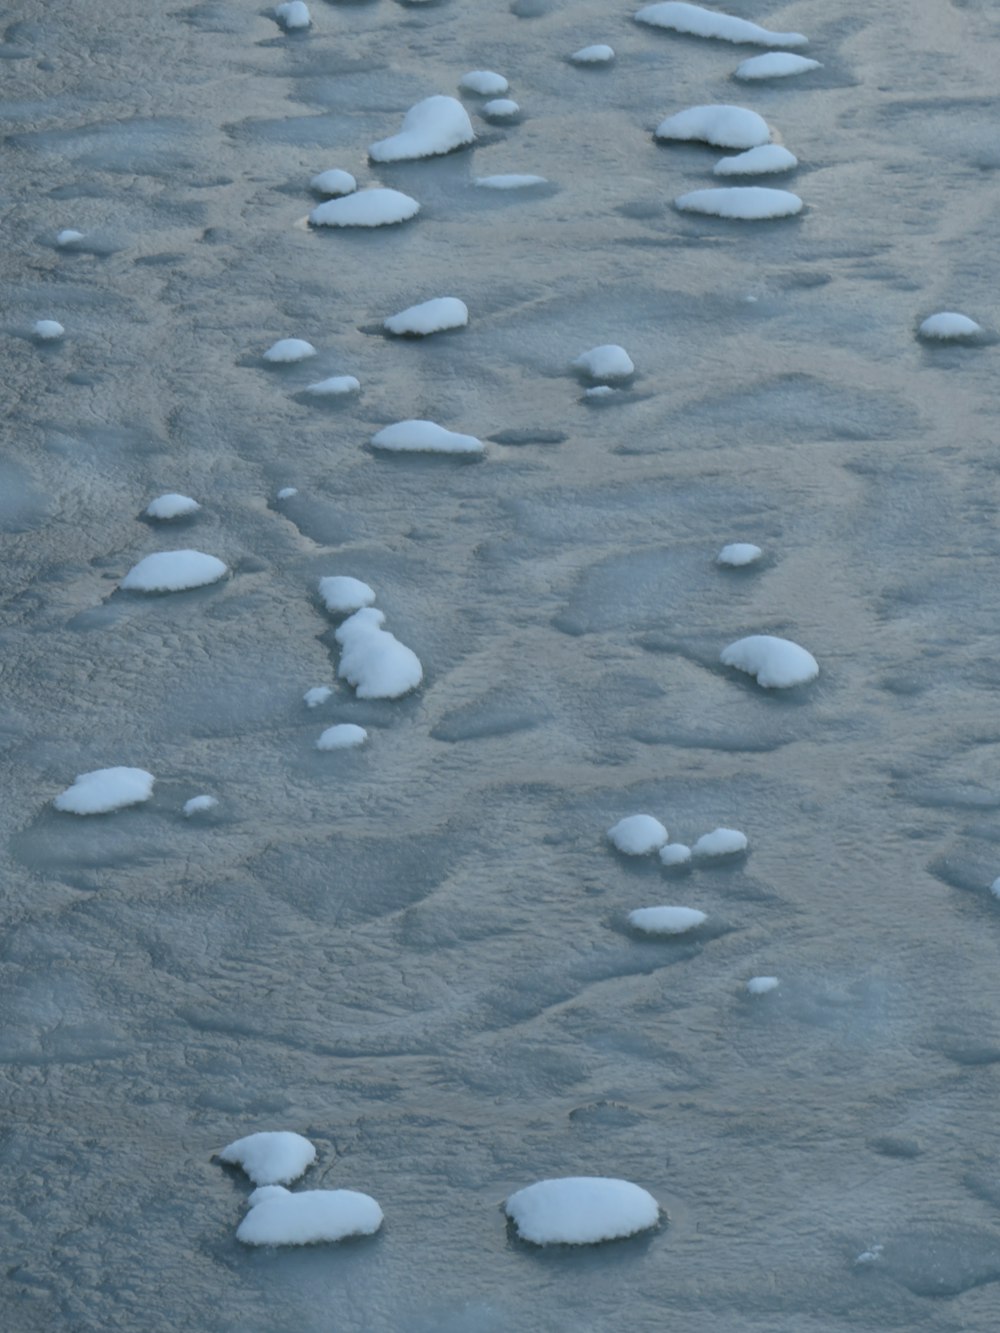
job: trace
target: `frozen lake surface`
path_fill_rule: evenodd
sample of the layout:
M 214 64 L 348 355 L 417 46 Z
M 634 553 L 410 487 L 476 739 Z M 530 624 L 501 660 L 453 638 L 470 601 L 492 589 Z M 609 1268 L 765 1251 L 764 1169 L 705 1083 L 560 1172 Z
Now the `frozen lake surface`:
M 1000 12 L 989 0 L 724 5 L 737 18 L 808 37 L 808 76 L 744 83 L 732 74 L 757 49 L 634 22 L 641 0 L 311 0 L 311 27 L 288 32 L 251 0 L 138 5 L 120 0 L 9 0 L 2 15 L 5 423 L 0 459 L 2 570 L 0 1069 L 4 1329 L 137 1333 L 581 1333 L 670 1328 L 690 1333 L 995 1333 L 1000 1292 L 1000 990 L 1000 787 L 997 396 L 1000 263 L 996 105 Z M 239 1244 L 251 1181 L 214 1157 L 234 1140 L 272 1129 L 305 1135 L 318 1156 L 291 1191 L 353 1191 L 378 1201 L 378 1233 L 300 1249 Z M 711 186 L 722 148 L 653 139 L 657 125 L 689 108 L 732 105 L 757 113 L 799 164 L 774 180 L 804 201 L 796 217 L 745 220 L 678 212 L 672 201 Z M 502 1203 L 532 1183 L 569 1176 L 631 1181 L 663 1210 L 659 1226 L 605 1245 L 537 1248 L 516 1237 Z M 341 614 L 325 609 L 318 581 L 341 575 L 369 584 L 386 626 L 423 669 L 397 698 L 366 698 L 339 675 Z M 367 148 L 398 133 L 409 108 L 437 95 L 461 98 L 477 141 L 428 160 L 373 163 Z M 315 176 L 335 169 L 420 204 L 401 225 L 309 227 Z M 746 852 L 674 863 L 616 852 L 606 830 L 642 811 L 685 847 L 719 827 L 746 833 Z M 758 634 L 806 646 L 821 674 L 776 691 L 718 660 L 727 645 Z M 74 815 L 51 804 L 78 776 L 114 767 L 156 774 L 151 799 L 107 815 Z M 226 567 L 217 583 L 162 594 L 120 588 L 130 568 L 158 551 L 208 552 Z M 370 444 L 385 427 L 415 420 L 483 442 L 477 454 L 386 452 Z M 383 320 L 449 292 L 468 305 L 468 324 L 419 339 L 388 336 Z M 679 903 L 707 914 L 695 931 L 655 936 L 629 926 L 630 911 Z M 598 385 L 572 363 L 586 348 L 626 347 L 635 375 Z M 460 79 L 483 69 L 504 76 L 519 116 L 498 122 Z M 918 337 L 922 320 L 958 311 L 983 330 L 965 343 Z M 344 723 L 366 729 L 366 745 L 320 752 L 316 737 Z M 200 508 L 162 523 L 145 512 L 162 495 L 196 496 Z M 316 348 L 308 361 L 270 364 L 263 352 L 290 337 Z M 745 568 L 716 563 L 728 544 L 755 543 L 764 554 Z M 574 65 L 572 52 L 609 43 L 613 62 Z M 503 175 L 542 178 L 523 190 L 476 188 Z M 334 378 L 353 393 L 309 393 Z

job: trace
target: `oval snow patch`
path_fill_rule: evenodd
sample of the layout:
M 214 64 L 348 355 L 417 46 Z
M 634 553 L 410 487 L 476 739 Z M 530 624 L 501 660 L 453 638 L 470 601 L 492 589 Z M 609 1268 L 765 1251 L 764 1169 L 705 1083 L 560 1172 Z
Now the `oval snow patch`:
M 121 581 L 120 587 L 124 589 L 151 592 L 179 591 L 198 587 L 213 583 L 224 577 L 229 568 L 218 558 L 193 550 L 154 553 L 145 557 L 134 566 Z
M 557 1244 L 591 1244 L 627 1237 L 658 1225 L 659 1207 L 655 1199 L 644 1189 L 628 1181 L 598 1177 L 567 1177 L 540 1181 L 513 1194 L 505 1202 L 505 1212 L 514 1223 L 520 1238 L 538 1245 Z
M 815 658 L 806 650 L 790 640 L 768 635 L 753 635 L 734 642 L 723 650 L 720 660 L 723 665 L 734 667 L 755 677 L 759 685 L 768 688 L 788 688 L 813 680 L 820 672 Z

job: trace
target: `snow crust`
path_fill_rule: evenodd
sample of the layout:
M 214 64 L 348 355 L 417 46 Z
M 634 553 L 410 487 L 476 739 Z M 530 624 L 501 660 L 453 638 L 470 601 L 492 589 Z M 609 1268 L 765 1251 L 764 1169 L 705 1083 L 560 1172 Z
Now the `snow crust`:
M 519 189 L 548 183 L 546 178 L 538 175 L 512 173 L 514 174 L 502 174 L 477 178 L 475 184 L 480 187 L 501 190 Z
M 768 635 L 752 635 L 734 642 L 723 650 L 720 660 L 723 665 L 734 667 L 755 677 L 759 685 L 768 688 L 788 688 L 811 681 L 820 673 L 815 659 L 807 650 L 790 640 Z
M 444 154 L 473 142 L 475 134 L 467 112 L 458 100 L 448 96 L 436 95 L 425 99 L 413 106 L 405 115 L 401 132 L 371 145 L 369 155 L 374 162 L 389 162 L 419 159 Z
M 257 1185 L 284 1185 L 299 1178 L 316 1159 L 316 1150 L 313 1144 L 303 1136 L 289 1131 L 264 1131 L 241 1138 L 227 1145 L 218 1155 L 222 1162 L 241 1166 L 249 1178 Z
M 652 816 L 645 814 L 636 814 L 624 818 L 608 830 L 608 837 L 616 848 L 621 852 L 628 855 L 643 855 L 658 849 L 667 842 L 668 836 L 666 828 Z
M 982 332 L 981 326 L 965 315 L 955 312 L 939 312 L 925 319 L 920 325 L 919 332 L 923 338 L 942 340 L 970 338 Z
M 691 107 L 663 120 L 654 132 L 657 139 L 683 141 L 702 141 L 714 146 L 736 149 L 748 149 L 768 143 L 771 137 L 770 131 L 764 119 L 756 112 L 730 104 L 711 104 Z
M 311 709 L 319 706 L 332 696 L 333 690 L 327 686 L 318 686 L 308 689 L 303 696 L 303 700 L 307 706 Z
M 318 396 L 342 396 L 358 392 L 361 386 L 359 382 L 354 376 L 334 376 L 307 386 L 306 392 Z
M 755 996 L 765 994 L 774 990 L 781 984 L 777 977 L 769 976 L 757 976 L 749 980 L 746 984 L 746 989 L 748 993 Z
M 482 442 L 475 437 L 450 431 L 431 421 L 414 419 L 396 423 L 381 430 L 371 439 L 372 447 L 388 451 L 411 452 L 470 453 L 482 453 L 484 449 Z
M 761 558 L 763 553 L 760 547 L 750 543 L 734 543 L 724 546 L 717 556 L 717 564 L 732 567 L 742 567 L 757 562 Z
M 658 1225 L 660 1208 L 650 1193 L 629 1181 L 601 1177 L 565 1177 L 540 1181 L 513 1194 L 505 1202 L 505 1213 L 513 1220 L 520 1238 L 538 1245 L 557 1244 L 592 1244 L 629 1236 Z
M 677 198 L 674 203 L 678 210 L 739 220 L 764 220 L 796 215 L 803 207 L 801 198 L 791 192 L 754 186 L 714 188 L 690 192 Z
M 627 378 L 635 372 L 635 366 L 625 349 L 617 344 L 600 345 L 580 354 L 572 363 L 574 367 L 583 371 L 591 378 L 597 380 L 610 380 Z
M 685 864 L 691 861 L 692 855 L 691 849 L 686 844 L 674 843 L 661 847 L 659 853 L 660 860 L 663 865 L 669 867 Z
M 311 17 L 307 5 L 301 0 L 285 0 L 285 2 L 276 6 L 274 12 L 276 19 L 287 30 L 301 30 L 309 27 L 311 23 Z
M 167 493 L 156 498 L 147 507 L 145 511 L 146 516 L 162 520 L 167 520 L 191 514 L 197 511 L 201 508 L 200 504 L 192 498 L 176 493 Z
M 338 1241 L 351 1236 L 375 1234 L 385 1218 L 377 1202 L 368 1195 L 350 1190 L 309 1190 L 296 1193 L 271 1189 L 263 1197 L 251 1196 L 251 1208 L 237 1229 L 237 1239 L 246 1245 L 302 1245 Z
M 124 589 L 148 592 L 180 591 L 215 583 L 229 572 L 227 566 L 216 557 L 193 550 L 174 551 L 153 553 L 138 562 L 126 575 L 119 586 Z
M 65 335 L 65 327 L 57 321 L 44 319 L 36 321 L 33 327 L 34 334 L 39 340 L 46 341 L 58 340 Z
M 340 575 L 322 577 L 319 581 L 319 593 L 327 610 L 335 614 L 347 614 L 375 604 L 376 596 L 374 590 L 364 582 L 353 577 Z
M 634 910 L 629 913 L 628 920 L 632 926 L 647 933 L 672 935 L 684 933 L 702 924 L 707 918 L 707 914 L 699 910 L 680 906 L 661 906 Z
M 421 664 L 415 653 L 383 628 L 385 614 L 371 606 L 357 611 L 336 630 L 335 637 L 343 649 L 337 674 L 355 687 L 359 698 L 397 698 L 416 688 L 422 680 L 423 672 Z
M 333 168 L 319 173 L 312 178 L 310 184 L 312 189 L 318 193 L 331 197 L 339 197 L 354 193 L 357 189 L 357 180 L 351 173 L 341 169 Z
M 155 779 L 152 774 L 139 768 L 127 767 L 111 767 L 78 774 L 73 784 L 54 799 L 53 805 L 58 810 L 79 815 L 104 814 L 149 800 Z
M 746 20 L 688 3 L 667 2 L 651 4 L 635 14 L 635 21 L 688 34 L 727 41 L 733 43 L 766 46 L 799 47 L 807 44 L 808 39 L 800 33 L 772 31 Z
M 481 70 L 467 72 L 460 80 L 458 85 L 462 90 L 484 96 L 497 97 L 507 92 L 509 88 L 508 80 L 503 76 L 493 71 Z
M 217 798 L 208 794 L 202 794 L 185 801 L 183 808 L 184 817 L 190 817 L 194 815 L 217 807 L 219 803 Z
M 311 223 L 315 226 L 327 226 L 348 227 L 352 226 L 375 227 L 400 223 L 410 219 L 419 212 L 420 204 L 411 197 L 397 190 L 382 188 L 371 188 L 361 190 L 341 198 L 331 199 L 317 206 L 309 215 Z
M 615 53 L 613 48 L 606 44 L 592 44 L 573 53 L 570 58 L 573 63 L 580 64 L 595 64 L 606 63 L 614 59 Z
M 785 147 L 775 144 L 764 144 L 733 156 L 721 158 L 713 167 L 713 172 L 716 176 L 772 174 L 791 170 L 798 166 L 798 159 Z
M 275 342 L 263 355 L 264 359 L 273 363 L 286 363 L 299 361 L 316 355 L 315 347 L 307 341 L 295 338 L 287 338 Z
M 734 72 L 734 77 L 741 80 L 749 81 L 788 77 L 822 67 L 820 61 L 785 52 L 772 52 L 767 54 L 750 58 L 742 62 Z
M 464 302 L 455 297 L 439 297 L 410 307 L 384 320 L 384 327 L 390 332 L 397 335 L 425 336 L 436 332 L 465 326 L 468 322 L 468 309 Z
M 315 748 L 322 751 L 328 751 L 356 747 L 364 744 L 368 737 L 367 731 L 362 727 L 355 724 L 344 723 L 334 725 L 324 730 L 315 743 Z
M 486 117 L 500 120 L 513 118 L 519 114 L 520 110 L 519 104 L 511 99 L 497 99 L 487 102 L 481 109 L 481 113 Z
M 692 850 L 694 857 L 718 857 L 731 855 L 747 850 L 748 838 L 739 830 L 721 827 L 700 837 L 696 842 Z
M 67 228 L 60 231 L 56 237 L 56 245 L 60 247 L 72 246 L 79 241 L 84 239 L 84 234 L 74 229 Z

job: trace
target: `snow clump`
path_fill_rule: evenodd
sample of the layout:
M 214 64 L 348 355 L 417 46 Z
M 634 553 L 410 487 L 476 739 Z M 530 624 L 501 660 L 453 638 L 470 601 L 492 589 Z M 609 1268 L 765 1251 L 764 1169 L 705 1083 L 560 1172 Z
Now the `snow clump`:
M 357 190 L 357 181 L 352 174 L 344 170 L 335 168 L 321 172 L 312 178 L 310 184 L 312 189 L 318 193 L 330 197 L 340 197 L 353 193 Z
M 385 620 L 385 614 L 371 606 L 359 610 L 342 623 L 335 633 L 335 638 L 343 649 L 337 674 L 355 687 L 359 698 L 397 698 L 416 688 L 423 678 L 422 665 L 414 652 L 381 627 Z
M 500 174 L 487 177 L 476 178 L 475 182 L 476 186 L 493 189 L 502 190 L 520 189 L 549 183 L 547 179 L 541 176 L 528 174 Z
M 343 575 L 322 577 L 319 581 L 319 593 L 327 610 L 335 614 L 347 614 L 372 605 L 376 599 L 375 591 L 364 582 L 352 577 Z
M 33 327 L 33 332 L 36 338 L 42 341 L 53 341 L 62 338 L 66 332 L 63 325 L 56 320 L 37 320 Z
M 107 813 L 150 800 L 155 777 L 143 769 L 128 767 L 110 767 L 77 775 L 73 784 L 54 799 L 53 805 L 58 810 L 79 815 L 86 815 Z
M 301 0 L 285 0 L 287 1 L 276 6 L 274 11 L 275 17 L 282 27 L 289 31 L 307 29 L 311 23 L 311 17 L 307 5 Z
M 991 885 L 990 890 L 991 894 L 995 897 L 1000 898 L 1000 878 L 996 878 Z
M 342 396 L 352 394 L 360 391 L 360 383 L 354 376 L 334 376 L 312 384 L 304 391 L 316 396 Z
M 767 54 L 753 57 L 742 62 L 733 73 L 735 78 L 747 81 L 762 80 L 792 76 L 822 67 L 819 61 L 801 56 L 783 52 L 772 52 Z
M 635 14 L 635 20 L 649 25 L 707 38 L 713 38 L 737 44 L 786 47 L 798 47 L 806 45 L 808 40 L 803 34 L 792 32 L 778 32 L 769 30 L 749 21 L 688 3 L 667 2 L 649 5 Z
M 803 206 L 801 198 L 788 191 L 758 187 L 727 187 L 692 191 L 675 199 L 675 205 L 679 210 L 730 219 L 749 220 L 763 220 L 796 215 Z
M 745 851 L 748 845 L 748 839 L 741 831 L 728 828 L 716 828 L 713 832 L 701 836 L 696 842 L 692 850 L 694 857 L 720 857 L 732 855 Z
M 606 63 L 614 59 L 615 53 L 613 48 L 606 44 L 593 44 L 577 51 L 569 57 L 572 62 L 578 64 L 597 64 Z
M 798 166 L 798 159 L 785 147 L 775 144 L 764 144 L 741 153 L 720 159 L 713 167 L 713 173 L 717 176 L 729 176 L 774 174 L 794 169 Z
M 633 910 L 628 917 L 629 923 L 634 927 L 646 933 L 675 935 L 684 933 L 701 925 L 707 918 L 707 914 L 696 909 L 674 906 L 662 906 Z
M 566 1177 L 541 1181 L 516 1192 L 506 1200 L 505 1211 L 522 1239 L 538 1245 L 555 1244 L 591 1244 L 627 1237 L 657 1225 L 659 1220 L 659 1206 L 650 1193 L 633 1183 L 618 1179 L 597 1177 Z
M 286 1131 L 266 1131 L 252 1134 L 228 1144 L 218 1155 L 222 1162 L 241 1166 L 249 1178 L 257 1185 L 276 1185 L 287 1184 L 299 1178 L 316 1159 L 316 1149 L 310 1141 L 297 1133 Z
M 385 1218 L 377 1202 L 368 1195 L 350 1190 L 310 1190 L 294 1193 L 275 1187 L 264 1191 L 255 1191 L 250 1198 L 250 1210 L 237 1229 L 237 1239 L 246 1245 L 301 1245 L 338 1241 L 351 1236 L 375 1234 Z
M 811 681 L 820 673 L 815 659 L 807 650 L 790 640 L 768 635 L 752 635 L 736 641 L 725 648 L 720 657 L 722 665 L 734 667 L 755 677 L 759 685 L 765 688 L 788 688 Z
M 311 709 L 319 706 L 332 696 L 333 690 L 327 686 L 318 686 L 308 689 L 303 696 L 303 700 L 307 706 Z
M 297 488 L 293 487 L 282 487 L 277 493 L 277 500 L 283 500 L 290 499 L 299 493 Z
M 188 818 L 198 813 L 204 812 L 216 808 L 219 803 L 217 798 L 207 793 L 188 799 L 183 806 L 183 815 Z
M 482 106 L 481 113 L 485 118 L 500 120 L 512 119 L 520 113 L 519 103 L 511 99 L 496 99 L 488 102 Z
M 757 976 L 750 979 L 746 984 L 746 989 L 749 994 L 753 996 L 763 995 L 776 989 L 780 984 L 779 978 L 772 976 Z
M 168 520 L 192 514 L 201 508 L 200 504 L 192 498 L 175 493 L 167 493 L 156 498 L 147 506 L 145 513 L 147 517 L 163 520 Z
M 400 191 L 384 188 L 368 188 L 341 198 L 331 199 L 317 206 L 308 217 L 313 226 L 360 227 L 374 227 L 397 224 L 409 220 L 419 212 L 420 206 L 416 200 Z
M 763 553 L 760 547 L 750 543 L 732 543 L 723 547 L 717 557 L 717 564 L 735 568 L 747 566 L 760 560 Z
M 692 855 L 691 849 L 687 845 L 678 843 L 661 846 L 659 853 L 660 862 L 665 866 L 670 867 L 690 863 Z
M 120 585 L 123 589 L 150 592 L 180 591 L 200 587 L 216 582 L 228 573 L 228 567 L 216 557 L 192 550 L 153 553 L 139 561 L 123 578 Z
M 268 350 L 263 353 L 263 359 L 273 363 L 287 363 L 299 361 L 316 355 L 316 348 L 307 341 L 295 338 L 287 338 L 275 342 Z
M 497 97 L 507 92 L 509 88 L 508 80 L 503 76 L 493 71 L 477 70 L 464 74 L 459 82 L 459 87 L 464 91 L 490 97 Z
M 595 347 L 579 355 L 572 363 L 575 368 L 581 370 L 593 380 L 610 380 L 627 378 L 635 372 L 635 365 L 623 347 L 609 344 Z
M 981 326 L 965 315 L 955 312 L 940 312 L 925 319 L 919 327 L 920 336 L 927 339 L 948 340 L 974 337 L 982 332 Z
M 390 332 L 397 335 L 424 336 L 437 332 L 465 326 L 468 322 L 468 309 L 464 302 L 455 297 L 440 297 L 412 306 L 384 320 L 384 327 Z
M 663 140 L 688 141 L 701 141 L 714 146 L 736 149 L 748 149 L 768 143 L 771 137 L 770 130 L 762 117 L 751 110 L 728 104 L 713 104 L 692 107 L 663 120 L 655 131 L 654 137 Z
M 636 814 L 622 819 L 609 830 L 607 835 L 615 847 L 625 855 L 643 855 L 661 848 L 667 842 L 668 836 L 666 828 L 652 816 L 645 814 Z
M 60 247 L 69 247 L 84 239 L 84 234 L 77 230 L 68 228 L 60 231 L 55 238 L 56 245 Z
M 476 437 L 450 431 L 431 421 L 415 419 L 399 422 L 382 429 L 372 439 L 371 443 L 374 448 L 389 451 L 408 452 L 469 453 L 482 453 L 484 449 L 482 442 Z
M 467 112 L 458 100 L 449 96 L 436 95 L 425 99 L 410 108 L 404 117 L 402 129 L 398 134 L 372 144 L 368 156 L 375 162 L 390 162 L 419 159 L 448 153 L 474 141 L 475 134 Z
M 344 723 L 335 725 L 325 729 L 315 743 L 315 748 L 322 751 L 329 751 L 339 749 L 356 747 L 364 744 L 368 737 L 367 731 L 362 727 L 355 724 Z

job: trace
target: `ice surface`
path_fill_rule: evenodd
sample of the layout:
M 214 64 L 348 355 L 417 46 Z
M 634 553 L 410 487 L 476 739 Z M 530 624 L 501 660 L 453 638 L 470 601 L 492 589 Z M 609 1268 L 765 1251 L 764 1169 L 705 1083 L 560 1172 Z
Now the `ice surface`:
M 745 851 L 748 845 L 748 839 L 740 830 L 721 827 L 698 838 L 692 849 L 693 856 L 704 858 L 728 856 Z
M 296 362 L 316 355 L 316 348 L 307 341 L 295 338 L 286 338 L 276 342 L 263 353 L 263 358 L 269 362 L 278 363 Z
M 820 61 L 785 52 L 772 52 L 767 54 L 750 58 L 742 62 L 733 73 L 735 78 L 748 81 L 788 77 L 822 67 Z
M 425 420 L 405 420 L 383 428 L 371 439 L 372 446 L 377 449 L 398 452 L 422 452 L 478 454 L 483 452 L 484 447 L 481 441 L 475 437 L 450 431 L 433 422 Z
M 382 188 L 368 188 L 341 198 L 331 199 L 317 206 L 309 215 L 311 223 L 315 226 L 356 227 L 377 227 L 396 224 L 411 219 L 419 212 L 420 206 L 416 200 L 397 190 Z
M 180 591 L 195 588 L 216 582 L 228 573 L 228 567 L 216 557 L 194 550 L 184 550 L 153 553 L 140 560 L 121 581 L 120 588 L 148 592 Z
M 958 340 L 974 337 L 982 332 L 981 326 L 965 315 L 955 312 L 946 311 L 935 314 L 925 319 L 920 325 L 919 332 L 923 338 L 937 340 Z
M 401 132 L 373 144 L 369 148 L 369 157 L 375 162 L 393 162 L 419 159 L 445 154 L 473 142 L 475 134 L 467 112 L 458 100 L 449 96 L 434 95 L 414 105 L 405 115 Z
M 302 1245 L 339 1241 L 348 1237 L 374 1234 L 382 1226 L 383 1214 L 377 1202 L 368 1195 L 350 1190 L 310 1190 L 298 1192 L 271 1192 L 255 1201 L 251 1195 L 251 1208 L 236 1231 L 237 1239 L 245 1244 L 259 1246 Z
M 62 338 L 66 332 L 63 325 L 57 321 L 48 319 L 43 319 L 35 322 L 33 329 L 35 337 L 42 341 L 53 341 Z
M 72 785 L 54 799 L 53 804 L 58 810 L 80 815 L 103 814 L 150 800 L 155 779 L 152 774 L 140 768 L 124 767 L 112 767 L 79 774 Z
M 484 104 L 481 109 L 481 113 L 484 117 L 495 120 L 503 120 L 515 118 L 520 112 L 519 104 L 515 100 L 502 98 L 492 100 Z
M 608 837 L 620 852 L 630 855 L 643 855 L 656 850 L 666 843 L 668 836 L 666 828 L 652 816 L 644 814 L 637 814 L 623 818 L 608 831 Z
M 359 392 L 361 386 L 357 378 L 350 376 L 333 376 L 307 386 L 305 392 L 317 396 L 344 396 Z
M 362 727 L 355 724 L 344 723 L 334 725 L 324 730 L 315 743 L 315 749 L 326 751 L 348 748 L 353 748 L 364 744 L 368 737 L 367 731 Z
M 580 354 L 572 363 L 574 367 L 581 370 L 593 380 L 607 380 L 628 378 L 635 372 L 635 365 L 624 348 L 618 345 L 608 344 L 597 346 Z
M 184 803 L 183 814 L 188 817 L 216 808 L 219 803 L 217 798 L 209 794 L 203 794 L 191 798 Z
M 355 177 L 344 169 L 332 168 L 319 173 L 312 178 L 310 184 L 312 189 L 318 193 L 330 197 L 340 197 L 353 193 L 357 190 L 357 182 Z
M 670 867 L 688 864 L 692 858 L 691 847 L 681 843 L 671 843 L 659 848 L 659 859 L 664 866 Z
M 424 677 L 422 667 L 415 653 L 382 628 L 386 616 L 372 606 L 357 611 L 336 630 L 335 637 L 343 649 L 337 674 L 355 687 L 359 698 L 390 699 L 399 697 L 416 688 Z
M 627 1237 L 658 1225 L 659 1207 L 655 1199 L 644 1189 L 628 1181 L 602 1177 L 566 1177 L 540 1181 L 509 1196 L 504 1208 L 522 1239 L 538 1245 L 559 1244 L 591 1244 Z
M 730 567 L 742 567 L 755 563 L 761 559 L 763 553 L 760 547 L 750 543 L 733 543 L 725 546 L 721 549 L 716 559 L 718 564 Z
M 614 50 L 610 45 L 602 44 L 593 44 L 580 49 L 573 53 L 570 58 L 573 63 L 580 64 L 604 64 L 614 59 L 615 54 Z
M 469 71 L 459 80 L 459 86 L 462 90 L 489 97 L 497 97 L 507 92 L 509 88 L 508 80 L 503 76 L 493 71 L 481 70 Z
M 670 141 L 697 141 L 720 147 L 736 149 L 748 149 L 766 144 L 770 141 L 771 133 L 764 119 L 756 112 L 729 104 L 711 104 L 691 107 L 663 120 L 655 131 L 655 138 Z
M 798 166 L 798 159 L 785 147 L 775 144 L 764 144 L 733 156 L 721 158 L 713 167 L 713 173 L 717 176 L 729 176 L 773 174 L 790 170 Z
M 662 934 L 673 935 L 685 933 L 697 927 L 707 920 L 707 914 L 699 910 L 680 906 L 659 906 L 633 910 L 629 913 L 628 920 L 633 927 L 649 934 Z
M 749 994 L 755 996 L 766 994 L 776 989 L 780 984 L 779 978 L 772 976 L 755 976 L 746 983 L 746 989 Z
M 303 700 L 310 709 L 314 708 L 319 706 L 331 697 L 333 692 L 331 688 L 327 686 L 319 686 L 311 688 L 304 693 Z
M 468 322 L 468 308 L 464 302 L 455 297 L 440 297 L 412 306 L 384 320 L 384 327 L 390 332 L 397 335 L 423 336 L 436 332 L 465 326 Z
M 285 1185 L 299 1178 L 316 1159 L 316 1149 L 308 1139 L 297 1133 L 289 1131 L 262 1131 L 239 1139 L 226 1146 L 218 1155 L 222 1162 L 241 1166 L 249 1178 L 258 1186 Z
M 713 188 L 690 192 L 677 198 L 674 203 L 679 210 L 731 219 L 750 220 L 762 220 L 791 216 L 801 211 L 802 201 L 796 194 L 787 191 L 753 186 Z
M 176 493 L 166 493 L 153 500 L 147 507 L 145 512 L 148 517 L 165 520 L 186 516 L 198 511 L 201 507 L 199 503 L 192 498 Z
M 319 593 L 327 610 L 336 614 L 348 614 L 374 604 L 376 597 L 374 590 L 367 584 L 351 576 L 336 575 L 322 577 L 319 581 Z
M 480 187 L 501 190 L 507 190 L 518 189 L 547 184 L 547 178 L 537 175 L 512 173 L 514 174 L 501 174 L 477 178 L 475 184 Z
M 732 643 L 723 650 L 720 659 L 723 665 L 734 667 L 755 677 L 759 685 L 768 688 L 787 688 L 811 681 L 819 674 L 819 667 L 814 657 L 806 650 L 792 641 L 780 637 L 765 635 L 752 635 Z
M 285 2 L 276 6 L 274 12 L 276 19 L 287 30 L 300 30 L 310 27 L 311 19 L 307 5 L 301 0 L 285 0 Z
M 663 3 L 655 3 L 640 10 L 635 16 L 636 21 L 682 33 L 722 40 L 734 43 L 766 46 L 797 47 L 806 45 L 808 39 L 800 33 L 771 31 L 747 20 L 691 4 L 668 1 Z

